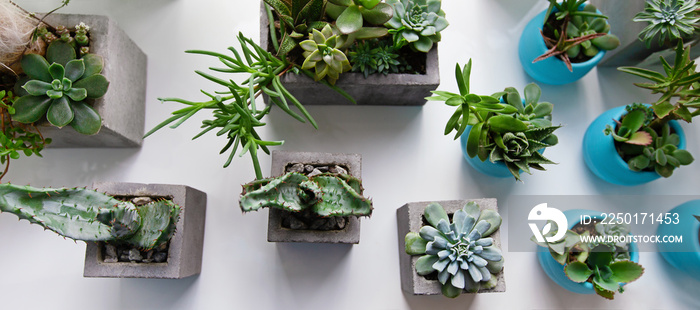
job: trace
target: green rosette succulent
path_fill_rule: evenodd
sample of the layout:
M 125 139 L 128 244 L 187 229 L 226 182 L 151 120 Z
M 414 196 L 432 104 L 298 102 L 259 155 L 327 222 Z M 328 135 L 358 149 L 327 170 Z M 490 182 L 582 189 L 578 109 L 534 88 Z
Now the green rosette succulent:
M 362 27 L 366 23 L 373 25 L 382 25 L 391 19 L 393 15 L 393 10 L 391 6 L 378 0 L 328 0 L 326 7 L 326 12 L 328 16 L 336 21 L 336 26 L 342 35 L 349 35 L 353 37 L 351 41 L 355 39 L 365 39 L 376 38 L 387 35 L 389 31 L 384 27 Z
M 697 12 L 700 8 L 700 4 L 695 0 L 648 0 L 643 11 L 634 16 L 633 22 L 646 22 L 649 24 L 639 33 L 639 39 L 644 42 L 649 47 L 654 38 L 658 36 L 658 41 L 660 45 L 680 39 L 691 37 L 699 27 L 700 16 Z
M 423 226 L 419 233 L 409 232 L 406 236 L 406 253 L 410 255 L 422 255 L 415 264 L 416 272 L 420 275 L 425 276 L 436 272 L 438 279 L 442 286 L 442 293 L 447 297 L 453 298 L 459 296 L 463 290 L 473 293 L 483 289 L 489 289 L 495 287 L 498 281 L 495 275 L 503 270 L 504 259 L 500 249 L 495 246 L 493 238 L 487 238 L 500 228 L 502 220 L 499 214 L 492 210 L 481 210 L 475 202 L 469 202 L 460 210 L 454 213 L 452 224 L 443 207 L 437 203 L 432 203 L 427 206 L 424 215 L 430 225 Z
M 100 98 L 106 93 L 109 83 L 105 77 L 99 73 L 103 70 L 103 60 L 100 56 L 93 54 L 88 54 L 76 60 L 76 51 L 70 44 L 60 40 L 52 42 L 47 49 L 46 58 L 35 54 L 29 54 L 22 57 L 21 64 L 28 78 L 17 83 L 21 87 L 18 93 L 23 96 L 14 102 L 13 106 L 16 112 L 13 116 L 13 120 L 23 123 L 33 123 L 41 120 L 45 115 L 50 124 L 60 128 L 69 125 L 81 134 L 92 135 L 98 133 L 102 125 L 101 116 L 84 100 Z
M 338 38 L 333 32 L 332 27 L 328 25 L 320 31 L 313 29 L 309 36 L 309 40 L 302 41 L 300 44 L 304 51 L 303 56 L 306 58 L 302 65 L 302 69 L 315 69 L 313 78 L 317 81 L 327 77 L 327 81 L 334 86 L 341 73 L 351 70 L 352 68 L 345 54 L 339 49 L 342 44 Z
M 439 42 L 441 38 L 440 32 L 446 28 L 449 24 L 445 17 L 445 13 L 441 9 L 441 0 L 387 0 L 387 3 L 391 5 L 394 9 L 394 15 L 385 25 L 393 29 L 388 32 L 393 33 L 395 46 L 401 46 L 408 44 L 416 50 L 427 53 L 432 49 L 433 44 Z

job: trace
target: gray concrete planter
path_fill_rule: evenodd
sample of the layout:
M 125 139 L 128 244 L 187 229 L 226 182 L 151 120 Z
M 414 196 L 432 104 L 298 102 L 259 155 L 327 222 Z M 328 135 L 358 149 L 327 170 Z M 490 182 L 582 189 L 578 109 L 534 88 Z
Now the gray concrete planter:
M 61 25 L 72 27 L 82 22 L 90 26 L 91 53 L 99 54 L 104 58 L 105 64 L 102 74 L 110 81 L 110 86 L 105 96 L 96 100 L 91 104 L 102 117 L 103 125 L 98 134 L 90 136 L 83 135 L 76 132 L 69 126 L 60 129 L 52 126 L 47 122 L 40 125 L 39 129 L 45 137 L 50 137 L 54 141 L 47 147 L 56 148 L 81 147 L 112 147 L 117 148 L 140 147 L 144 133 L 147 68 L 147 57 L 139 47 L 108 16 L 92 15 L 64 14 L 53 14 L 46 18 L 46 22 L 54 26 Z
M 182 207 L 180 219 L 176 227 L 176 232 L 170 241 L 167 261 L 163 263 L 105 263 L 101 248 L 97 243 L 88 242 L 87 246 L 84 270 L 84 277 L 129 278 L 180 279 L 201 273 L 207 195 L 205 193 L 191 187 L 178 185 L 123 183 L 95 183 L 92 187 L 97 190 L 114 196 L 137 197 L 142 196 L 167 198 Z
M 425 209 L 430 202 L 414 202 L 406 204 L 397 210 L 399 253 L 400 264 L 401 282 L 402 289 L 406 292 L 415 295 L 441 295 L 441 284 L 436 280 L 429 280 L 424 277 L 417 274 L 415 270 L 415 264 L 420 256 L 410 256 L 405 251 L 405 237 L 408 232 L 418 232 L 423 225 L 423 216 Z M 486 199 L 461 200 L 443 201 L 435 201 L 443 206 L 446 212 L 450 215 L 464 207 L 465 204 L 471 201 L 476 202 L 482 210 L 488 209 L 498 211 L 497 200 L 492 198 Z M 477 293 L 482 293 L 505 292 L 506 288 L 504 274 L 504 270 L 497 275 L 498 279 L 497 287 L 486 290 L 482 289 Z M 490 236 L 494 239 L 494 243 L 497 247 L 501 248 L 500 229 Z
M 427 102 L 424 98 L 432 95 L 431 91 L 436 89 L 440 83 L 438 53 L 437 45 L 427 54 L 426 63 L 426 74 L 390 74 L 386 76 L 378 73 L 365 78 L 363 74 L 347 72 L 342 74 L 336 84 L 356 100 L 358 105 L 420 106 Z M 304 105 L 353 105 L 351 102 L 327 86 L 317 82 L 303 74 L 285 74 L 281 80 L 285 87 Z M 262 0 L 261 2 L 260 35 L 260 45 L 264 48 L 268 48 L 269 38 L 269 31 L 268 18 Z M 268 98 L 264 96 L 267 103 Z
M 360 240 L 360 219 L 357 217 L 348 217 L 348 221 L 344 229 L 340 230 L 321 231 L 315 230 L 294 230 L 283 227 L 281 218 L 283 211 L 275 208 L 269 208 L 268 231 L 268 242 L 291 242 L 324 243 L 358 244 Z M 320 153 L 304 152 L 272 151 L 271 177 L 279 176 L 284 174 L 286 166 L 291 163 L 317 164 L 330 165 L 345 165 L 348 169 L 348 173 L 357 178 L 361 178 L 361 155 L 357 154 L 342 154 Z
M 631 21 L 635 15 L 644 10 L 646 1 L 593 0 L 589 1 L 596 6 L 603 14 L 609 16 L 608 23 L 610 24 L 612 33 L 619 37 L 621 44 L 618 48 L 607 52 L 605 56 L 599 65 L 604 66 L 608 66 L 653 65 L 660 64 L 659 57 L 663 55 L 670 63 L 675 55 L 674 48 L 669 49 L 661 47 L 656 44 L 652 44 L 650 48 L 646 47 L 645 43 L 638 39 L 638 35 L 647 25 L 647 23 Z M 690 58 L 695 58 L 700 57 L 700 50 L 693 50 Z M 699 40 L 700 37 L 696 36 L 694 40 Z

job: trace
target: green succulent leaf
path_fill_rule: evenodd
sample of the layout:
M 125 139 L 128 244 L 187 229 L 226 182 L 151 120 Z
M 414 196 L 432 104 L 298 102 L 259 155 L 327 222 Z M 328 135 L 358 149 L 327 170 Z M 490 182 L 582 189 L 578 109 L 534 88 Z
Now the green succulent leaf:
M 415 266 L 416 272 L 420 275 L 424 276 L 429 274 L 435 271 L 432 266 L 438 261 L 438 257 L 434 255 L 424 255 L 417 259 Z
M 632 282 L 640 278 L 644 272 L 644 268 L 640 265 L 634 262 L 630 261 L 618 261 L 610 264 L 610 268 L 612 272 L 611 280 L 618 282 L 627 283 Z
M 363 19 L 362 14 L 358 6 L 352 4 L 346 8 L 336 21 L 336 25 L 341 33 L 345 34 L 349 34 L 354 32 L 358 30 L 362 27 Z
M 51 98 L 43 96 L 34 96 L 28 95 L 17 99 L 13 105 L 15 113 L 12 117 L 12 119 L 21 123 L 33 123 L 39 121 L 47 112 L 52 102 Z
M 74 48 L 68 43 L 61 40 L 56 40 L 51 43 L 47 48 L 46 55 L 46 59 L 50 64 L 56 63 L 64 67 L 69 61 L 76 59 L 76 53 Z
M 101 56 L 94 54 L 85 54 L 81 59 L 84 63 L 85 68 L 82 77 L 88 77 L 96 74 L 100 74 L 104 67 L 104 60 Z
M 74 114 L 69 102 L 68 98 L 64 96 L 58 99 L 53 99 L 53 100 L 47 112 L 47 120 L 53 125 L 60 128 L 70 124 L 74 117 Z
M 39 55 L 35 54 L 27 54 L 22 57 L 21 62 L 22 67 L 24 71 L 30 78 L 34 80 L 38 80 L 49 83 L 53 80 L 49 71 L 49 64 L 45 58 Z
M 493 117 L 488 120 L 488 125 L 491 130 L 499 133 L 514 132 L 525 132 L 528 128 L 527 124 L 511 116 L 507 115 L 498 115 Z
M 65 77 L 74 82 L 76 81 L 84 75 L 86 67 L 85 66 L 85 59 L 78 59 L 70 61 L 66 64 L 65 71 Z
M 48 83 L 38 80 L 30 80 L 22 86 L 31 96 L 42 96 L 47 94 L 47 91 L 53 90 L 52 84 Z
M 586 281 L 593 275 L 594 271 L 589 268 L 586 264 L 581 262 L 576 261 L 570 263 L 566 265 L 564 269 L 565 273 L 569 279 L 577 283 L 581 283 Z
M 449 218 L 443 207 L 437 203 L 431 203 L 425 208 L 424 215 L 426 219 L 433 227 L 437 227 L 440 220 L 444 220 L 449 223 Z
M 426 249 L 427 241 L 422 238 L 418 233 L 413 232 L 409 232 L 405 237 L 405 250 L 407 254 L 412 255 L 420 255 L 425 254 Z
M 72 84 L 74 88 L 84 88 L 87 92 L 87 97 L 93 99 L 101 98 L 105 95 L 107 91 L 109 86 L 109 82 L 107 81 L 106 77 L 100 74 L 95 74 L 79 80 Z

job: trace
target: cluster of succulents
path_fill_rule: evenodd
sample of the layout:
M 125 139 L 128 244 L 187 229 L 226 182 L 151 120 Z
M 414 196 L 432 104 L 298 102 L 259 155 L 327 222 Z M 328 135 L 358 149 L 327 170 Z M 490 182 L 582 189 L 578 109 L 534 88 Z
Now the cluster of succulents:
M 549 50 L 542 55 L 536 58 L 533 62 L 541 61 L 550 57 L 557 56 L 565 63 L 568 69 L 572 71 L 571 59 L 577 59 L 581 61 L 586 60 L 594 56 L 601 50 L 611 50 L 617 48 L 620 44 L 619 38 L 609 33 L 610 27 L 606 21 L 608 17 L 598 13 L 597 8 L 591 4 L 584 4 L 587 0 L 567 0 L 560 2 L 549 0 L 550 4 L 546 14 L 544 31 L 542 35 Z M 579 10 L 583 4 L 583 9 Z
M 463 69 L 456 65 L 456 78 L 460 93 L 458 94 L 442 91 L 433 91 L 434 96 L 426 98 L 427 100 L 444 101 L 447 105 L 456 107 L 455 112 L 446 124 L 445 135 L 455 131 L 455 140 L 464 134 L 468 134 L 466 149 L 468 156 L 473 158 L 477 156 L 482 161 L 503 162 L 515 178 L 520 181 L 520 171 L 531 173 L 530 169 L 545 170 L 542 165 L 555 163 L 541 155 L 542 149 L 558 144 L 558 139 L 553 132 L 562 126 L 553 126 L 551 122 L 552 104 L 547 102 L 538 102 L 542 91 L 535 83 L 525 86 L 524 102 L 516 89 L 509 88 L 489 96 L 482 96 L 470 93 L 470 85 L 471 61 Z M 470 130 L 466 132 L 470 125 Z
M 111 196 L 83 188 L 36 188 L 5 183 L 0 185 L 0 211 L 15 214 L 20 218 L 43 227 L 67 238 L 86 241 L 102 241 L 117 244 L 125 244 L 144 249 L 151 249 L 169 241 L 173 234 L 180 215 L 180 207 L 168 200 L 159 200 L 138 207 L 131 202 L 118 200 Z
M 693 36 L 700 27 L 700 16 L 698 12 L 700 5 L 696 0 L 648 0 L 645 5 L 645 9 L 634 17 L 633 21 L 638 22 L 646 22 L 649 24 L 639 33 L 639 39 L 644 41 L 648 48 L 656 37 L 660 46 L 672 44 L 679 40 L 686 39 Z
M 349 175 L 342 174 L 324 173 L 309 177 L 297 172 L 289 172 L 279 177 L 257 180 L 244 185 L 240 200 L 240 207 L 245 212 L 255 211 L 265 207 L 272 207 L 287 211 L 296 213 L 308 210 L 320 217 L 343 216 L 369 216 L 372 212 L 372 201 L 362 196 L 363 190 L 360 180 Z
M 483 289 L 490 289 L 496 287 L 498 280 L 496 275 L 503 270 L 504 260 L 501 251 L 494 243 L 494 239 L 489 237 L 500 228 L 502 220 L 499 214 L 492 210 L 481 210 L 475 202 L 470 202 L 452 215 L 452 222 L 443 207 L 437 203 L 431 203 L 425 208 L 424 216 L 429 225 L 421 227 L 420 232 L 409 232 L 405 237 L 405 252 L 410 255 L 422 255 L 415 263 L 416 272 L 420 275 L 425 276 L 436 273 L 438 280 L 442 286 L 443 295 L 453 298 L 459 296 L 463 290 L 473 293 Z
M 350 61 L 353 65 L 352 72 L 361 72 L 366 77 L 372 74 L 377 73 L 386 75 L 390 73 L 398 73 L 402 71 L 411 71 L 411 66 L 403 61 L 402 57 L 396 51 L 395 47 L 384 42 L 373 40 L 364 41 L 352 46 L 348 55 Z
M 623 292 L 623 283 L 630 283 L 640 278 L 644 272 L 644 268 L 639 264 L 631 260 L 629 244 L 624 242 L 582 242 L 594 236 L 600 236 L 606 239 L 616 240 L 605 236 L 618 237 L 617 241 L 625 239 L 618 238 L 630 234 L 630 225 L 620 224 L 595 222 L 592 230 L 585 230 L 580 234 L 572 230 L 567 230 L 566 235 L 555 242 L 538 242 L 533 235 L 531 240 L 541 246 L 547 248 L 554 259 L 560 264 L 565 266 L 564 271 L 568 278 L 576 283 L 590 282 L 598 295 L 607 299 L 613 299 L 615 292 Z M 552 237 L 558 230 L 555 222 L 551 221 L 547 223 L 553 227 L 544 237 Z
M 628 164 L 629 168 L 634 171 L 654 171 L 664 177 L 670 177 L 675 169 L 692 163 L 694 159 L 690 152 L 679 148 L 680 140 L 679 135 L 671 131 L 669 122 L 673 120 L 682 120 L 690 123 L 700 109 L 700 95 L 697 90 L 700 89 L 700 75 L 696 73 L 696 66 L 695 61 L 690 59 L 690 47 L 684 49 L 683 44 L 680 40 L 677 44 L 675 59 L 672 65 L 661 56 L 661 62 L 664 68 L 664 72 L 658 72 L 643 68 L 629 67 L 620 67 L 619 70 L 650 80 L 652 83 L 638 83 L 634 85 L 662 94 L 660 98 L 648 107 L 641 104 L 633 104 L 626 107 L 627 113 L 617 122 L 616 129 L 611 126 L 607 126 L 604 133 L 613 137 L 616 142 L 617 151 Z

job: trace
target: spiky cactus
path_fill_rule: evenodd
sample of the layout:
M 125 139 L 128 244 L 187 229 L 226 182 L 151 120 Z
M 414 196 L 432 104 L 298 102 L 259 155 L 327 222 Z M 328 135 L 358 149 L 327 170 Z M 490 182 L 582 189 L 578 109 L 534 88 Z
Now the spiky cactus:
M 296 172 L 291 172 L 279 177 L 259 180 L 243 185 L 243 191 L 240 200 L 240 206 L 243 212 L 255 211 L 265 207 L 272 207 L 296 213 L 308 210 L 321 217 L 338 216 L 370 216 L 372 211 L 372 204 L 370 200 L 362 196 L 363 191 L 360 180 L 348 175 L 327 173 L 309 177 Z
M 8 212 L 71 239 L 87 241 L 105 241 L 120 244 L 126 244 L 148 250 L 167 242 L 174 235 L 176 223 L 179 219 L 180 207 L 168 200 L 161 200 L 137 207 L 133 203 L 118 200 L 108 195 L 83 188 L 36 188 L 29 186 L 19 186 L 7 183 L 0 185 L 0 212 Z

